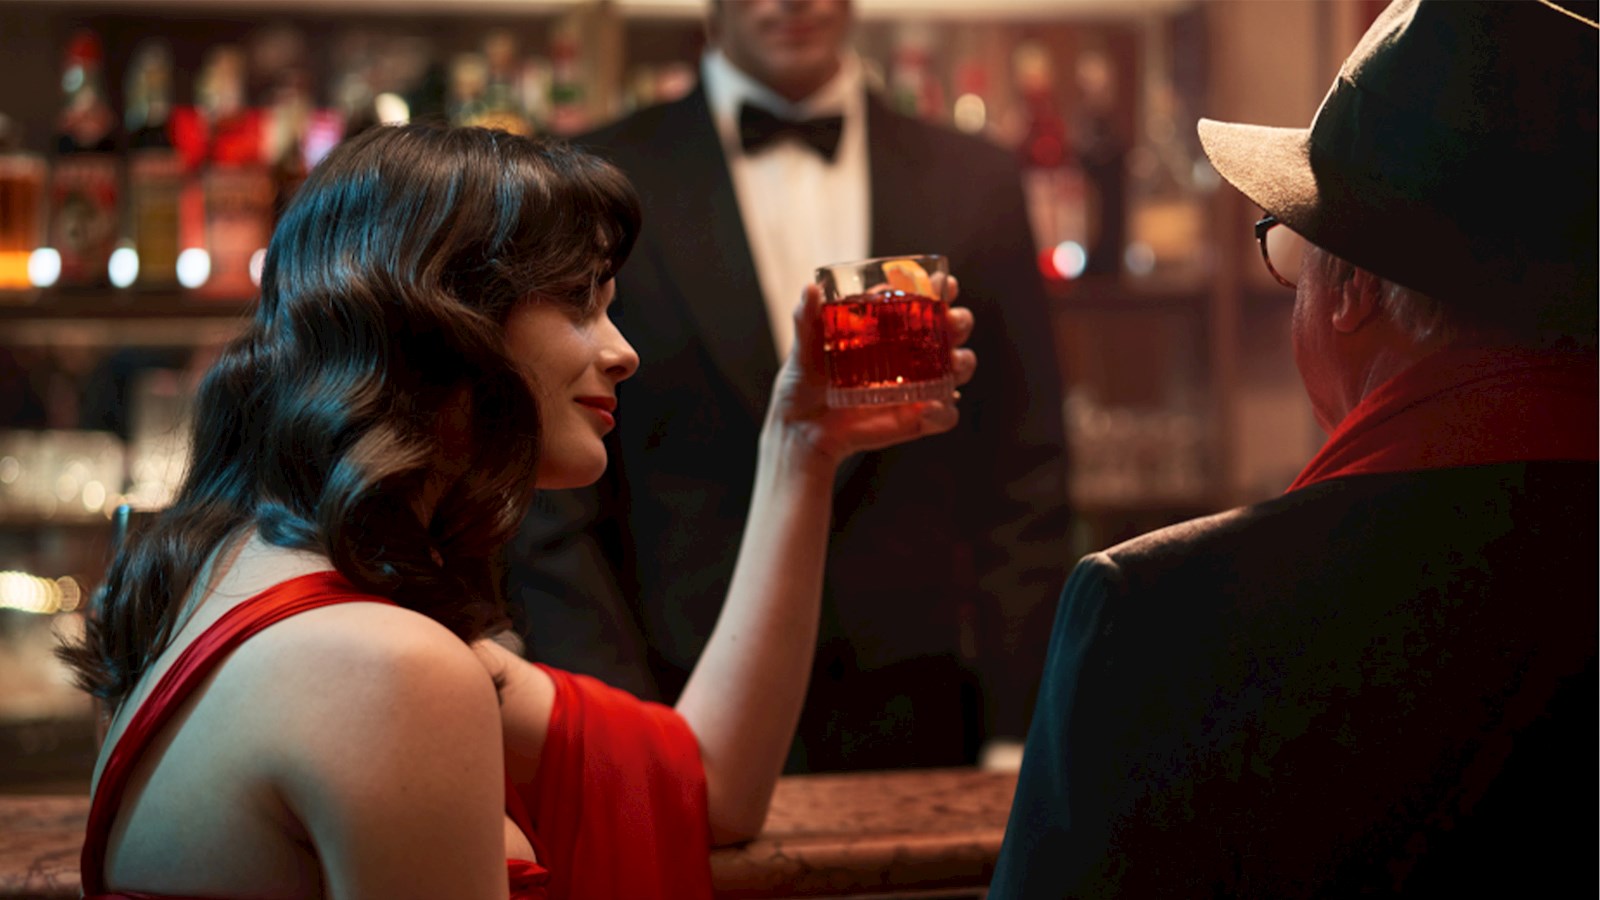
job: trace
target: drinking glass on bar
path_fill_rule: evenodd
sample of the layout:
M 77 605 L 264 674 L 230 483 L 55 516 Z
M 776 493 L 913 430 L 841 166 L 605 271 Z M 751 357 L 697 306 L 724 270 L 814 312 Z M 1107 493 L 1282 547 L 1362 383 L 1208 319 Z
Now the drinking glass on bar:
M 818 267 L 814 281 L 822 288 L 825 365 L 829 379 L 828 405 L 842 407 L 948 399 L 954 388 L 947 314 L 948 263 L 941 255 L 880 257 Z

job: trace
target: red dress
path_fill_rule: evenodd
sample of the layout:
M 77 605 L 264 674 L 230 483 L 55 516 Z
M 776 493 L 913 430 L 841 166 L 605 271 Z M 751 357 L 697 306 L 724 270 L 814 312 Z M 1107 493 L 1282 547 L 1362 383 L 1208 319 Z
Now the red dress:
M 704 776 L 697 743 L 686 723 L 671 708 L 644 702 L 593 679 L 540 666 L 554 680 L 557 692 L 535 782 L 518 786 L 507 779 L 506 812 L 530 840 L 541 863 L 507 860 L 512 900 L 624 900 L 710 899 L 709 833 Z M 231 652 L 260 630 L 299 612 L 344 602 L 391 602 L 361 592 L 336 573 L 323 571 L 282 582 L 228 611 L 185 650 L 135 714 L 108 759 L 92 800 L 80 866 L 85 900 L 203 900 L 135 892 L 110 893 L 104 886 L 104 863 L 108 838 L 134 765 L 188 695 Z

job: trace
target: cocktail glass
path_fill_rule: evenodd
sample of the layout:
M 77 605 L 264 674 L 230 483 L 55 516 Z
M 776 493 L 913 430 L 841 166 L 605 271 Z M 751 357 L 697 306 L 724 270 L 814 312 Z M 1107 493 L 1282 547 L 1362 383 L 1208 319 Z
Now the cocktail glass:
M 948 264 L 945 258 L 935 254 L 875 258 L 829 265 L 816 269 L 815 282 L 821 287 L 825 356 L 829 385 L 827 399 L 832 408 L 948 399 L 955 389 L 947 317 Z

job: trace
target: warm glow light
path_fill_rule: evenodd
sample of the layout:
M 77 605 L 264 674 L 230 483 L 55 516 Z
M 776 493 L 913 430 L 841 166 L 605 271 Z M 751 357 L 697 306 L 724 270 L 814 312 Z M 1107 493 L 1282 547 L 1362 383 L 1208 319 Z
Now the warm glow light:
M 139 270 L 139 258 L 136 250 L 131 247 L 120 247 L 112 252 L 108 264 L 108 277 L 113 286 L 120 289 L 130 287 L 137 278 Z
M 331 110 L 320 110 L 312 113 L 307 124 L 307 130 L 302 148 L 307 168 L 314 168 L 341 139 L 343 132 L 343 119 L 338 112 Z
M 253 285 L 259 287 L 261 283 L 265 257 L 267 251 L 263 248 L 259 248 L 251 255 L 248 266 L 250 279 Z
M 952 114 L 954 125 L 963 132 L 975 134 L 983 130 L 987 122 L 986 106 L 982 98 L 975 94 L 967 93 L 957 98 L 954 104 Z
M 1156 256 L 1153 250 L 1148 244 L 1141 242 L 1131 242 L 1127 247 L 1124 253 L 1124 264 L 1129 273 L 1138 276 L 1146 276 L 1155 270 Z
M 180 253 L 176 265 L 177 278 L 183 287 L 193 289 L 202 286 L 209 278 L 211 266 L 209 255 L 205 250 L 197 248 L 187 248 Z
M 409 105 L 406 100 L 397 94 L 385 92 L 377 95 L 374 99 L 374 107 L 378 118 L 381 124 L 389 125 L 394 124 L 407 124 L 410 120 L 410 114 Z
M 33 251 L 29 258 L 27 268 L 30 281 L 35 287 L 46 288 L 53 286 L 59 278 L 61 270 L 61 260 L 59 252 L 53 248 L 45 247 Z
M 1055 270 L 1063 277 L 1067 279 L 1076 279 L 1082 275 L 1087 265 L 1087 255 L 1085 249 L 1075 241 L 1064 241 L 1055 247 L 1051 254 L 1051 263 Z
M 62 502 L 69 501 L 78 494 L 81 486 L 80 482 L 70 474 L 64 472 L 58 476 L 55 486 L 55 497 Z
M 55 581 L 61 591 L 59 611 L 64 612 L 69 612 L 78 608 L 82 601 L 82 589 L 75 579 L 68 577 L 63 577 Z
M 61 584 L 56 581 L 14 571 L 0 572 L 0 608 L 7 608 L 31 613 L 52 614 L 61 610 L 65 593 Z

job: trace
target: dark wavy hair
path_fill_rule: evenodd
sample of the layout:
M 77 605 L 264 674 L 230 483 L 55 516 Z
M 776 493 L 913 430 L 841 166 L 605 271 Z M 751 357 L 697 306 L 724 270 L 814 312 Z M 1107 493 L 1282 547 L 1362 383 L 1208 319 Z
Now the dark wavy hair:
M 494 560 L 531 504 L 541 431 L 535 397 L 527 378 L 504 350 L 503 327 L 513 307 L 531 298 L 591 309 L 600 284 L 614 275 L 631 250 L 641 220 L 637 197 L 624 175 L 607 163 L 568 146 L 482 129 L 414 125 L 372 128 L 340 144 L 313 172 L 286 210 L 267 251 L 258 307 L 242 334 L 230 343 L 202 383 L 195 405 L 191 466 L 172 505 L 130 537 L 113 559 L 82 641 L 59 648 L 83 688 L 116 706 L 175 635 L 184 603 L 212 552 L 248 524 L 269 544 L 324 554 L 353 585 L 428 616 L 469 642 L 507 622 Z M 442 447 L 436 423 L 465 398 L 470 405 L 466 458 Z M 442 469 L 461 470 L 424 523 L 413 508 L 430 475 Z

